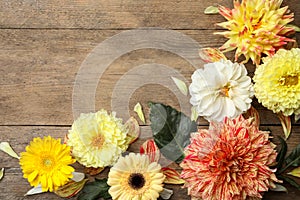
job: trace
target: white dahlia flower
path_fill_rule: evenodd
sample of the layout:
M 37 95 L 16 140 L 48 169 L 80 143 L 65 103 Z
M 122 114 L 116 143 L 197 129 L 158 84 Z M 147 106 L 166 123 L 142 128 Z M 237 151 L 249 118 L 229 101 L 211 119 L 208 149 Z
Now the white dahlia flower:
M 228 60 L 222 60 L 218 62 L 210 63 L 204 65 L 204 69 L 199 69 L 194 72 L 192 76 L 192 82 L 189 88 L 191 96 L 190 103 L 195 106 L 199 116 L 202 116 L 209 121 L 222 121 L 226 116 L 229 118 L 235 118 L 250 108 L 253 94 L 253 85 L 249 76 L 247 76 L 247 70 L 243 64 L 233 63 Z

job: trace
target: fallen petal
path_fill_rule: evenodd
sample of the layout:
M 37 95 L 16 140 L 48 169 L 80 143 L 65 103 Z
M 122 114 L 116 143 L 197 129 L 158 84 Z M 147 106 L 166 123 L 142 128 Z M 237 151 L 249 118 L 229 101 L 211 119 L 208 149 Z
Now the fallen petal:
M 3 167 L 0 171 L 0 179 L 1 181 L 4 175 L 4 169 Z
M 141 121 L 145 124 L 145 119 L 144 114 L 142 110 L 142 107 L 140 103 L 138 103 L 134 106 L 134 110 L 138 115 Z
M 76 182 L 72 180 L 70 181 L 66 184 L 58 188 L 54 193 L 61 197 L 66 198 L 70 198 L 74 196 L 83 189 L 84 186 L 88 180 L 89 179 L 83 179 L 82 181 Z
M 23 196 L 27 196 L 37 194 L 43 193 L 41 185 L 38 185 L 38 186 L 31 189 Z
M 199 55 L 201 59 L 205 62 L 211 63 L 213 62 L 217 62 L 221 60 L 221 59 L 226 60 L 227 60 L 226 56 L 218 49 L 214 48 L 201 48 L 199 51 Z
M 164 188 L 163 187 L 163 191 L 159 193 L 161 198 L 166 200 L 170 199 L 173 194 L 173 190 L 168 189 Z
M 196 122 L 198 118 L 198 114 L 197 109 L 194 105 L 192 108 L 191 106 L 191 120 Z
M 165 168 L 162 168 L 162 171 L 166 177 L 164 181 L 164 183 L 169 184 L 182 184 L 186 182 L 184 180 L 180 178 L 180 174 L 175 170 L 167 167 L 163 167 Z
M 188 92 L 188 89 L 185 83 L 181 80 L 177 78 L 173 77 L 171 77 L 174 82 L 180 91 L 183 95 L 187 96 Z
M 252 106 L 251 105 L 250 109 L 248 109 L 246 113 L 243 114 L 243 115 L 246 119 L 251 118 L 253 118 L 255 123 L 258 128 L 260 124 L 260 119 L 258 111 Z
M 219 12 L 219 11 L 218 7 L 212 6 L 207 7 L 204 11 L 204 14 L 218 14 Z
M 76 182 L 82 181 L 85 177 L 85 174 L 81 172 L 72 172 L 73 176 L 72 180 Z
M 296 177 L 300 178 L 300 167 L 298 167 L 292 170 L 292 171 L 287 174 L 289 174 Z
M 277 184 L 274 185 L 277 187 L 273 188 L 270 188 L 271 191 L 282 192 L 286 192 L 287 193 L 288 192 L 287 188 L 284 187 L 284 186 Z
M 128 144 L 130 144 L 137 140 L 140 134 L 140 127 L 137 120 L 133 117 L 130 117 L 126 123 L 125 124 L 125 125 L 129 130 L 127 134 L 127 136 L 126 140 L 128 141 Z
M 10 156 L 15 158 L 20 159 L 20 158 L 11 147 L 9 143 L 7 142 L 1 142 L 0 145 L 0 150 L 1 150 L 6 153 L 10 155 Z
M 290 116 L 284 116 L 280 111 L 277 116 L 279 117 L 283 130 L 285 137 L 285 139 L 289 139 L 288 138 L 291 132 L 291 121 Z
M 158 162 L 158 161 L 160 158 L 160 153 L 159 149 L 156 145 L 153 139 L 150 139 L 146 141 L 141 145 L 140 149 L 140 153 L 143 154 L 147 154 L 149 157 L 151 162 Z

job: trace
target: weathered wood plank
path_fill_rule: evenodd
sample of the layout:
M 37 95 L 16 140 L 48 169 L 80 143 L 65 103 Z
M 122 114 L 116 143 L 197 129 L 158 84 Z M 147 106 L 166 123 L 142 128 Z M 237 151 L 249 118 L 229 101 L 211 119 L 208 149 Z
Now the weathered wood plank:
M 159 0 L 145 1 L 137 1 L 129 0 L 121 1 L 115 0 L 109 1 L 103 0 L 99 1 L 95 0 L 57 1 L 59 0 L 43 1 L 29 1 L 12 0 L 10 1 L 4 0 L 0 2 L 0 28 L 63 28 L 72 29 L 76 28 L 81 29 L 125 29 L 143 27 L 159 27 L 177 29 L 213 29 L 217 28 L 214 23 L 223 21 L 222 17 L 218 15 L 205 15 L 203 12 L 206 7 L 219 4 L 232 7 L 232 0 L 195 1 L 183 0 L 184 1 L 171 0 L 163 1 Z M 289 5 L 292 11 L 296 12 L 295 18 L 295 23 L 299 25 L 300 21 L 300 13 L 295 11 L 300 11 L 300 6 L 297 0 L 285 0 L 283 5 Z
M 11 1 L 1 1 L 0 8 L 0 28 L 63 28 L 72 29 L 76 28 L 83 29 L 126 29 L 142 27 L 160 27 L 176 29 L 207 29 L 216 28 L 216 26 L 211 26 L 211 21 L 221 21 L 223 17 L 215 15 L 213 16 L 204 15 L 203 11 L 207 7 L 211 5 L 225 4 L 226 5 L 230 4 L 231 0 L 214 0 L 214 4 L 208 1 L 191 1 L 187 0 L 181 1 L 173 0 L 163 1 L 159 0 L 147 1 L 139 1 L 127 0 L 123 1 L 115 0 L 110 1 L 104 0 L 99 1 L 95 0 L 57 1 L 59 0 L 43 1 L 26 1 L 15 0 Z
M 1 29 L 0 36 L 4 40 L 0 45 L 0 114 L 0 124 L 5 125 L 69 125 L 73 122 L 72 107 L 72 95 L 75 79 L 81 64 L 92 49 L 109 37 L 113 36 L 122 31 L 66 30 L 5 30 Z M 143 85 L 138 81 L 149 75 L 139 72 L 139 67 L 144 64 L 161 64 L 167 66 L 170 70 L 175 70 L 186 79 L 186 83 L 189 84 L 191 75 L 195 68 L 184 59 L 173 53 L 156 49 L 143 49 L 130 52 L 116 59 L 106 70 L 101 77 L 96 77 L 99 82 L 95 96 L 97 109 L 103 108 L 109 110 L 113 108 L 112 103 L 131 92 L 128 104 L 116 105 L 117 110 L 120 117 L 128 116 L 128 106 L 132 116 L 134 105 L 138 102 L 142 102 L 146 110 L 147 101 L 158 101 L 179 108 L 184 107 L 188 115 L 189 97 L 182 96 L 176 88 L 171 79 L 172 74 L 164 74 L 157 72 L 154 65 L 153 71 L 157 80 L 164 80 L 167 84 L 158 83 Z M 203 47 L 218 47 L 226 40 L 222 37 L 213 35 L 213 30 L 189 30 L 181 32 L 194 39 Z M 262 112 L 262 124 L 279 124 L 277 118 L 271 111 L 267 111 L 256 102 L 254 106 Z M 126 82 L 133 87 L 116 93 L 120 88 L 117 82 L 125 78 L 125 74 L 131 70 L 131 78 Z M 250 75 L 253 75 L 254 67 L 247 64 Z M 183 52 L 189 50 L 182 47 Z
M 28 197 L 22 197 L 30 188 L 30 187 L 26 180 L 22 178 L 22 173 L 19 167 L 18 160 L 10 157 L 4 153 L 0 151 L 0 168 L 5 167 L 5 175 L 3 179 L 0 183 L 0 199 L 4 200 L 13 199 L 37 199 L 41 200 L 45 199 L 61 199 L 53 194 L 44 194 Z M 64 136 L 71 127 L 40 126 L 1 126 L 0 133 L 0 141 L 8 141 L 17 153 L 23 152 L 25 148 L 34 137 L 41 137 L 49 135 L 55 138 L 63 138 Z M 139 152 L 139 146 L 147 139 L 151 137 L 151 130 L 149 126 L 141 126 L 141 138 L 130 146 L 129 151 L 134 152 Z M 289 187 L 290 191 L 289 194 L 270 193 L 266 195 L 266 200 L 282 199 L 283 198 L 289 200 L 295 199 L 296 195 L 300 195 L 300 191 L 296 190 L 293 188 Z M 288 141 L 289 151 L 300 143 L 300 128 L 295 126 L 294 125 L 292 138 Z M 185 190 L 180 188 L 179 186 L 172 186 L 168 185 L 165 187 L 174 189 L 174 195 L 170 200 L 185 199 L 189 199 Z M 264 130 L 271 129 L 273 136 L 281 135 L 281 127 L 269 126 L 264 126 L 260 128 Z M 76 171 L 83 171 L 83 167 L 78 164 L 75 164 Z M 107 175 L 107 169 L 105 172 L 98 176 L 99 178 Z

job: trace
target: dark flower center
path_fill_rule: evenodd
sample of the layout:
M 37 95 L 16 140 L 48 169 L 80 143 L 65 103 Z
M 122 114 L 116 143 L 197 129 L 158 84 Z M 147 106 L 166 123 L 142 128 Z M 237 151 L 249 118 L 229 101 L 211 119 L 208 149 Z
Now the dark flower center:
M 140 189 L 141 188 L 145 185 L 145 179 L 143 175 L 139 173 L 134 173 L 132 174 L 131 174 L 129 178 L 128 183 L 131 187 L 132 188 L 136 190 Z

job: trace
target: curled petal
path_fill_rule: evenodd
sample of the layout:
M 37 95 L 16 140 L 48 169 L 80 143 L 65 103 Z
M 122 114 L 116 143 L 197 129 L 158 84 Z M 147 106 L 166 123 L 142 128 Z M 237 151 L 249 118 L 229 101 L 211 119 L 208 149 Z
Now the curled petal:
M 126 128 L 127 126 L 128 131 L 126 140 L 128 141 L 128 144 L 130 144 L 137 140 L 140 134 L 140 129 L 139 125 L 137 121 L 134 117 L 130 117 L 125 124 Z
M 277 116 L 279 117 L 283 130 L 285 137 L 285 139 L 289 139 L 288 138 L 291 132 L 291 121 L 290 116 L 287 116 L 283 115 L 280 111 Z
M 218 49 L 214 48 L 203 48 L 199 50 L 199 55 L 202 60 L 206 62 L 216 62 L 221 60 L 222 59 L 227 60 L 226 56 Z
M 150 159 L 151 162 L 158 162 L 158 161 L 160 157 L 160 153 L 159 149 L 156 145 L 153 139 L 150 139 L 146 141 L 141 145 L 140 149 L 140 153 L 143 154 L 147 154 Z
M 180 174 L 175 170 L 167 167 L 163 167 L 165 168 L 162 168 L 162 170 L 164 174 L 166 177 L 164 181 L 164 183 L 169 184 L 182 184 L 186 182 L 184 180 L 180 178 Z

